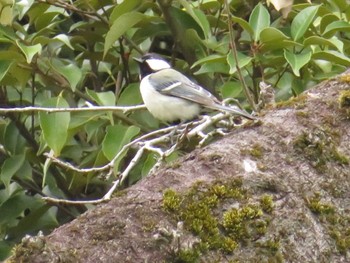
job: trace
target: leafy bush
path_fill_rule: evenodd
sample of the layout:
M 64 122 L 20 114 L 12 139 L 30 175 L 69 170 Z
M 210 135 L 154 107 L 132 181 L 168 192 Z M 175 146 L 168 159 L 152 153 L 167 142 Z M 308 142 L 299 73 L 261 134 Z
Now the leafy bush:
M 58 203 L 51 206 L 40 197 L 47 196 L 64 199 L 94 199 L 103 195 L 115 179 L 127 166 L 135 152 L 122 148 L 135 138 L 162 125 L 145 110 L 123 111 L 99 110 L 50 112 L 40 111 L 38 107 L 53 108 L 86 108 L 90 106 L 130 106 L 142 103 L 138 88 L 138 66 L 129 58 L 148 51 L 158 52 L 171 57 L 178 69 L 191 74 L 201 83 L 224 98 L 233 97 L 239 99 L 247 107 L 255 108 L 259 101 L 259 83 L 263 81 L 272 84 L 278 101 L 300 93 L 315 83 L 344 71 L 350 64 L 349 54 L 350 8 L 345 0 L 320 1 L 320 5 L 301 2 L 292 6 L 290 12 L 284 17 L 270 5 L 257 1 L 231 1 L 228 14 L 224 1 L 205 0 L 187 1 L 148 0 L 102 1 L 52 1 L 38 0 L 18 1 L 4 0 L 0 2 L 0 98 L 2 119 L 0 119 L 0 236 L 0 260 L 7 257 L 12 246 L 26 234 L 35 234 L 39 230 L 47 231 L 73 218 L 86 210 L 89 206 L 66 207 Z M 154 152 L 146 152 L 127 178 L 126 185 L 134 183 L 147 174 L 156 161 Z M 112 169 L 91 169 L 81 174 L 79 169 L 99 167 L 106 165 L 115 160 Z M 78 169 L 63 166 L 55 160 L 60 160 Z M 37 107 L 25 111 L 20 109 L 27 106 Z

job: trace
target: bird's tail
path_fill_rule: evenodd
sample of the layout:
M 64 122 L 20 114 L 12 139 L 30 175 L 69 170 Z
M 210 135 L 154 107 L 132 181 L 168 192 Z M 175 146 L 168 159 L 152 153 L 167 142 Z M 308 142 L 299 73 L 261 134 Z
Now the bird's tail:
M 209 107 L 210 108 L 214 109 L 231 113 L 235 115 L 241 116 L 248 119 L 252 120 L 257 119 L 251 115 L 243 110 L 242 110 L 237 107 L 232 107 L 224 106 L 219 104 L 215 104 Z

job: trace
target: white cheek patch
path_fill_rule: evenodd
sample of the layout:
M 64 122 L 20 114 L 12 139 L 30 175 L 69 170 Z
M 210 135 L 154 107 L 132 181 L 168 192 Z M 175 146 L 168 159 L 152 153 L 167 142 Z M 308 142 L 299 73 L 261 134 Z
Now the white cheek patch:
M 156 71 L 164 69 L 171 68 L 169 64 L 166 61 L 158 59 L 149 59 L 146 61 L 149 66 L 152 70 Z

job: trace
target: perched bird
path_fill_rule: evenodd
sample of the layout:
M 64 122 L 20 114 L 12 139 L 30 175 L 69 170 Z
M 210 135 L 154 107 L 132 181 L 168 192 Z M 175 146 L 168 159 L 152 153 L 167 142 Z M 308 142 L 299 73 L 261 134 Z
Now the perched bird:
M 171 122 L 179 120 L 182 121 L 190 120 L 199 115 L 202 107 L 227 112 L 250 119 L 255 119 L 251 115 L 237 108 L 223 106 L 217 98 L 208 91 L 199 85 L 193 82 L 183 74 L 171 68 L 170 64 L 159 55 L 150 53 L 145 55 L 140 58 L 133 58 L 139 63 L 141 80 L 140 87 L 140 91 L 146 107 L 154 117 L 162 121 Z

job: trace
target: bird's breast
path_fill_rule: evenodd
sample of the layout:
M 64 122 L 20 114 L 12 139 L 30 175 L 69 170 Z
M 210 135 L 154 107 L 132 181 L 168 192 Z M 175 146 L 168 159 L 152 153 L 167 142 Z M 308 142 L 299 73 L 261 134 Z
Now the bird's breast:
M 151 84 L 150 85 L 148 77 L 143 78 L 140 85 L 140 91 L 145 105 L 152 115 L 156 118 L 160 120 L 170 122 L 178 120 L 190 120 L 199 115 L 201 108 L 198 104 L 181 98 L 171 96 L 167 96 L 162 94 L 155 90 Z

